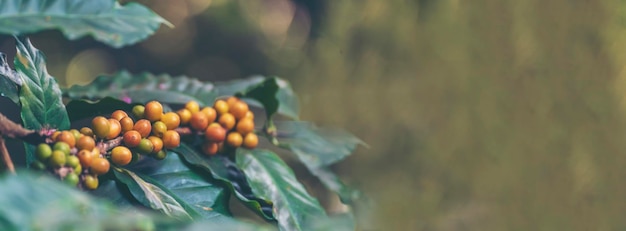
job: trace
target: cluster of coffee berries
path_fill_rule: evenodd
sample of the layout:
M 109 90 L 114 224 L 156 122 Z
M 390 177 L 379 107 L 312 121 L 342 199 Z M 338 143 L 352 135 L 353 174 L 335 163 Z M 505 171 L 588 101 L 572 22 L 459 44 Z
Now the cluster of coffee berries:
M 41 169 L 47 169 L 59 176 L 68 184 L 86 189 L 95 190 L 98 186 L 98 176 L 105 174 L 109 171 L 111 163 L 120 166 L 128 165 L 135 157 L 134 153 L 148 155 L 157 159 L 162 159 L 166 157 L 165 149 L 178 147 L 180 143 L 180 134 L 174 130 L 180 123 L 180 117 L 174 112 L 163 113 L 163 107 L 159 102 L 151 101 L 144 106 L 140 105 L 134 107 L 133 112 L 136 117 L 137 122 L 121 109 L 112 113 L 111 118 L 100 116 L 93 118 L 90 127 L 84 127 L 79 130 L 73 129 L 66 131 L 56 131 L 51 136 L 52 144 L 43 143 L 38 145 L 36 149 L 37 160 L 33 163 L 33 167 Z
M 258 138 L 254 131 L 254 115 L 249 109 L 248 104 L 236 97 L 231 97 L 226 100 L 216 100 L 213 106 L 201 108 L 197 102 L 193 101 L 188 102 L 183 109 L 177 111 L 182 125 L 189 126 L 191 129 L 204 134 L 204 142 L 201 148 L 205 154 L 214 155 L 226 147 L 231 148 L 235 148 L 242 147 L 251 149 L 256 147 L 258 143 Z

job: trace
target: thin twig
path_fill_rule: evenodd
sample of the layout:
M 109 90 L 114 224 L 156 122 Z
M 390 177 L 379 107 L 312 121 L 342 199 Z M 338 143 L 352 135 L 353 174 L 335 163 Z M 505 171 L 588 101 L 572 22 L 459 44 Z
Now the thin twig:
M 5 164 L 9 172 L 15 174 L 15 170 L 14 165 L 12 161 L 9 153 L 6 147 L 4 139 L 1 135 L 0 137 L 0 153 L 2 156 L 3 161 Z

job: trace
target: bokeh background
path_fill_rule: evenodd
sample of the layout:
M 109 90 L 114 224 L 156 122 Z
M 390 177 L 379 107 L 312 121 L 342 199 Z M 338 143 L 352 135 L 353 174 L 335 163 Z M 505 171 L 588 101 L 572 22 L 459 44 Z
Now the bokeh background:
M 209 81 L 219 81 L 242 78 L 255 74 L 279 76 L 289 80 L 300 97 L 302 119 L 313 121 L 320 125 L 345 128 L 362 138 L 371 148 L 360 147 L 353 155 L 334 167 L 341 177 L 364 192 L 371 201 L 357 208 L 359 230 L 626 230 L 626 194 L 626 3 L 619 0 L 594 1 L 576 0 L 473 0 L 369 0 L 355 1 L 311 0 L 142 0 L 145 4 L 174 24 L 175 28 L 162 27 L 155 36 L 139 44 L 121 49 L 113 49 L 87 38 L 76 41 L 66 41 L 59 32 L 49 31 L 31 36 L 33 43 L 47 54 L 50 72 L 64 85 L 87 83 L 98 74 L 126 69 L 136 73 L 143 71 L 190 76 Z M 319 196 L 332 213 L 344 210 L 330 194 L 321 192 L 319 183 L 306 177 L 305 170 L 299 169 L 313 193 Z M 8 53 L 15 52 L 12 38 L 0 37 L 0 50 Z

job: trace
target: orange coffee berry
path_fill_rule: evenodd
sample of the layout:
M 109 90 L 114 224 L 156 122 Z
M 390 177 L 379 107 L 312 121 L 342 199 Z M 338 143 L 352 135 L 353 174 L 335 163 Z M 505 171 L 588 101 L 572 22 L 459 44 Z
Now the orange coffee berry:
M 134 122 L 132 118 L 128 117 L 123 117 L 125 118 L 120 119 L 121 131 L 123 133 L 125 133 L 131 130 L 133 130 L 134 124 Z
M 104 138 L 108 136 L 109 134 L 110 128 L 110 124 L 109 120 L 104 117 L 100 116 L 96 116 L 92 121 L 91 127 L 93 131 L 94 134 L 99 138 Z
M 252 119 L 244 118 L 237 123 L 236 130 L 243 135 L 245 135 L 254 131 L 254 123 Z
M 227 113 L 229 111 L 228 104 L 223 100 L 217 100 L 216 102 L 215 100 L 214 106 L 213 106 L 219 116 L 220 115 Z
M 243 142 L 243 147 L 250 149 L 251 149 L 255 148 L 258 144 L 258 139 L 257 135 L 253 133 L 248 133 L 250 134 L 245 135 Z
M 229 113 L 233 115 L 237 120 L 244 118 L 249 110 L 247 103 L 246 103 L 242 101 L 237 101 L 232 104 L 232 106 L 229 106 Z
M 202 109 L 201 112 L 205 113 L 208 117 L 209 123 L 211 123 L 215 121 L 217 117 L 217 113 L 214 108 L 210 107 L 206 107 Z
M 218 120 L 218 123 L 227 130 L 229 130 L 233 129 L 236 123 L 236 119 L 235 118 L 232 114 L 228 113 L 225 113 L 220 116 Z
M 243 142 L 243 137 L 240 133 L 236 132 L 230 132 L 227 136 L 226 140 L 226 144 L 227 144 L 232 147 L 234 147 L 236 148 L 241 146 Z
M 203 152 L 208 155 L 213 155 L 217 154 L 219 149 L 219 145 L 216 143 L 210 142 L 206 142 L 208 143 L 204 143 L 202 147 Z
M 172 130 L 168 130 L 168 131 L 164 133 L 163 138 L 163 146 L 166 148 L 170 149 L 178 147 L 180 144 L 180 136 L 178 132 Z
M 191 117 L 192 113 L 187 109 L 184 108 L 177 111 L 177 113 L 180 119 L 181 124 L 185 125 L 188 124 L 191 119 Z
M 162 115 L 163 115 L 163 108 L 161 104 L 157 101 L 149 101 L 145 106 L 144 114 L 144 118 L 145 118 L 152 122 L 160 120 Z
M 200 108 L 199 104 L 195 101 L 190 101 L 186 103 L 185 108 L 185 109 L 189 110 L 192 114 L 199 111 L 200 109 L 198 108 Z
M 221 125 L 216 123 L 212 123 L 206 128 L 205 132 L 205 136 L 206 140 L 216 143 L 222 142 L 225 140 L 226 136 L 226 131 Z
M 74 134 L 68 131 L 63 131 L 56 137 L 56 141 L 59 142 L 63 142 L 68 144 L 70 148 L 71 148 L 75 147 L 76 141 Z
M 111 152 L 111 161 L 116 164 L 121 166 L 126 165 L 130 163 L 132 159 L 132 152 L 126 147 L 122 146 L 118 146 L 114 148 L 113 148 Z
M 135 124 L 133 128 L 133 130 L 138 131 L 141 135 L 141 136 L 145 138 L 146 137 L 149 135 L 152 129 L 152 125 L 151 125 L 150 121 L 149 121 L 145 119 L 139 119 Z
M 161 121 L 166 125 L 168 130 L 172 130 L 176 128 L 180 125 L 180 118 L 177 113 L 171 112 L 167 112 L 161 117 Z
M 151 136 L 147 138 L 153 145 L 153 148 L 152 153 L 157 153 L 163 149 L 164 144 L 162 139 L 158 137 L 154 136 Z
M 122 129 L 121 126 L 120 122 L 118 120 L 111 118 L 110 120 L 109 118 L 110 128 L 109 133 L 106 138 L 109 139 L 113 139 L 120 135 Z
M 132 130 L 127 132 L 123 135 L 123 140 L 124 144 L 128 147 L 133 148 L 138 146 L 142 138 L 141 134 L 137 131 L 136 130 Z
M 126 117 L 128 117 L 128 114 L 122 110 L 118 110 L 114 111 L 111 115 L 111 118 L 119 121 L 123 118 Z
M 79 138 L 76 144 L 76 148 L 79 150 L 86 150 L 91 151 L 94 147 L 95 149 L 95 141 L 92 137 L 88 136 L 83 136 Z
M 90 165 L 90 169 L 92 173 L 99 175 L 101 175 L 105 174 L 109 171 L 110 165 L 109 161 L 107 159 L 103 158 L 96 158 L 94 159 L 93 159 Z
M 190 124 L 193 129 L 201 131 L 205 129 L 206 129 L 210 122 L 208 117 L 205 113 L 199 112 L 194 112 L 196 113 L 192 113 L 192 118 L 191 116 Z

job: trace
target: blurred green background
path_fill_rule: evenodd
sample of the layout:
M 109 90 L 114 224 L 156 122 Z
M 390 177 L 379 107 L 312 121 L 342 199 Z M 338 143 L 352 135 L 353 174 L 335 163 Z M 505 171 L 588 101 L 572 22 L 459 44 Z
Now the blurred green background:
M 229 80 L 256 74 L 280 76 L 289 80 L 301 98 L 302 118 L 325 126 L 342 127 L 361 137 L 371 148 L 363 148 L 333 168 L 348 182 L 362 189 L 371 200 L 370 206 L 358 207 L 360 230 L 626 230 L 626 224 L 626 119 L 626 14 L 624 1 L 541 0 L 482 0 L 470 1 L 448 0 L 365 0 L 359 1 L 301 0 L 228 1 L 224 0 L 139 0 L 173 23 L 175 28 L 162 27 L 155 36 L 140 44 L 118 50 L 110 48 L 86 38 L 73 42 L 65 40 L 59 32 L 50 31 L 31 36 L 34 44 L 47 54 L 50 72 L 63 84 L 86 83 L 99 73 L 110 73 L 123 69 L 190 76 L 211 81 Z M 310 188 L 332 212 L 344 211 L 335 198 L 319 191 L 319 182 L 309 182 Z M 14 52 L 14 43 L 11 38 L 1 37 L 0 50 Z

